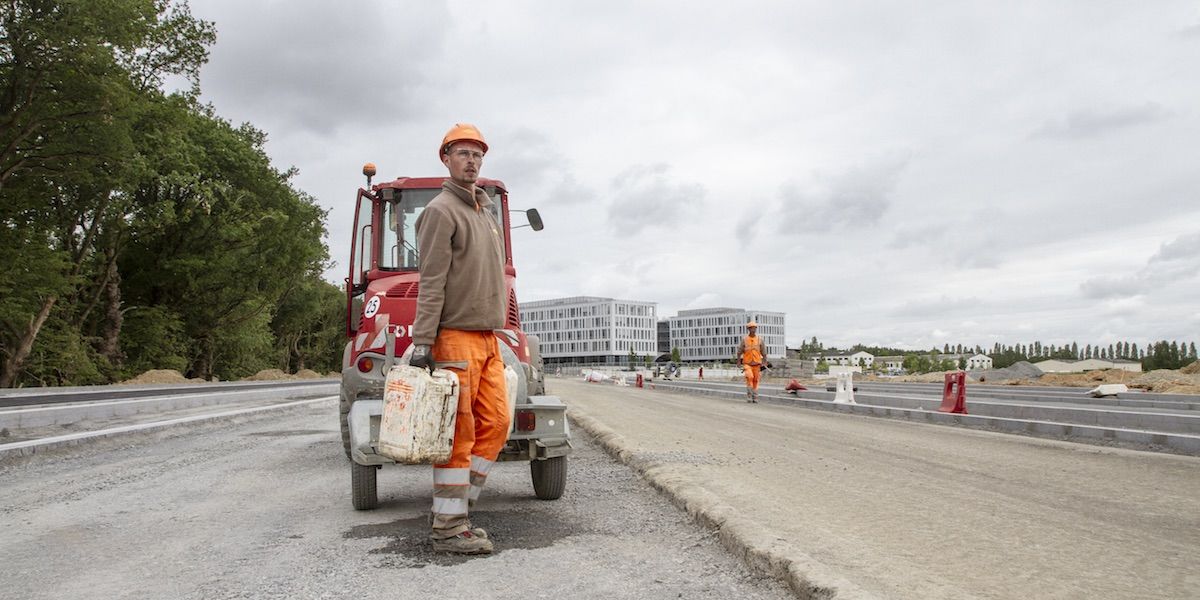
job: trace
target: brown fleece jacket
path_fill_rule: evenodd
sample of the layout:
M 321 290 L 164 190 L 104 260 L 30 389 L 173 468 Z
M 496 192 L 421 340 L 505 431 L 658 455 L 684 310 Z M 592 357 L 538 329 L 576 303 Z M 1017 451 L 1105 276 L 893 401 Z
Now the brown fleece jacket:
M 476 188 L 475 199 L 471 198 L 468 191 L 447 180 L 443 183 L 442 190 L 428 205 L 415 223 L 420 261 L 420 283 L 412 342 L 419 345 L 433 345 L 441 328 L 477 331 L 502 328 L 505 323 L 506 297 L 503 240 L 499 224 L 493 214 L 491 200 L 483 190 Z

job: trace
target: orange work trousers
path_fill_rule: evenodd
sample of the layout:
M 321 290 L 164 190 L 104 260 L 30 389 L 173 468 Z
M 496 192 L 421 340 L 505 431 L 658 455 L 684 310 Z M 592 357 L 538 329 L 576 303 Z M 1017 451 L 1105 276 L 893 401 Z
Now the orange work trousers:
M 747 388 L 756 392 L 759 386 L 761 371 L 761 366 L 744 365 L 744 374 Z
M 459 401 L 451 457 L 448 463 L 434 465 L 433 537 L 448 538 L 467 530 L 469 526 L 468 507 L 479 495 L 500 451 L 506 443 L 510 426 L 504 365 L 495 334 L 491 331 L 472 331 L 441 329 L 432 348 L 432 355 L 438 367 L 452 370 L 459 378 Z

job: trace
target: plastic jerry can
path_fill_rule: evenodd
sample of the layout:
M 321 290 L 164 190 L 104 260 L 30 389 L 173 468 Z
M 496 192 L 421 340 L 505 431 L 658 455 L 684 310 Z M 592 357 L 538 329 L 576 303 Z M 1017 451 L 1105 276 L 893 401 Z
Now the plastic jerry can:
M 405 364 L 393 366 L 388 372 L 384 389 L 384 404 L 380 425 L 377 452 L 401 464 L 438 464 L 450 461 L 459 395 L 459 382 L 456 374 L 450 370 L 438 369 L 431 375 L 426 369 Z

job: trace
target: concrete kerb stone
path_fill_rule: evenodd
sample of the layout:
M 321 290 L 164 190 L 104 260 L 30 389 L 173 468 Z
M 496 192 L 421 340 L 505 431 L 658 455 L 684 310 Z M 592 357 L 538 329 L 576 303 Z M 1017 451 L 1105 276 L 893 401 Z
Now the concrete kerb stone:
M 256 401 L 280 398 L 304 398 L 338 393 L 339 384 L 335 382 L 325 385 L 314 385 L 290 387 L 280 387 L 258 390 L 240 390 L 224 392 L 216 390 L 192 393 L 149 397 L 34 406 L 11 407 L 0 410 L 0 428 L 17 429 L 68 424 L 87 419 L 100 419 L 135 414 L 236 402 Z
M 4 444 L 0 444 L 0 462 L 21 457 L 25 457 L 50 450 L 72 446 L 130 434 L 155 432 L 178 427 L 213 422 L 230 421 L 245 417 L 258 415 L 271 411 L 285 411 L 303 408 L 316 403 L 329 401 L 337 396 L 323 396 L 323 397 L 300 400 L 265 406 L 247 408 L 213 414 L 195 415 L 162 421 L 117 427 L 94 431 L 82 432 L 55 437 Z
M 1200 435 L 1131 429 L 1108 426 L 978 415 L 944 413 L 933 410 L 902 408 L 865 404 L 836 404 L 830 401 L 799 397 L 783 397 L 766 395 L 759 401 L 871 416 L 878 416 L 947 425 L 955 425 L 978 429 L 1022 434 L 1045 438 L 1063 438 L 1078 442 L 1118 442 L 1143 450 L 1163 450 L 1179 454 L 1200 455 Z M 656 390 L 676 393 L 701 394 L 736 399 L 740 397 L 738 393 L 721 390 L 696 388 L 671 385 L 657 385 Z
M 701 525 L 716 532 L 723 546 L 755 570 L 784 582 L 797 597 L 806 600 L 872 600 L 876 598 L 812 558 L 777 538 L 768 528 L 740 515 L 738 511 L 707 490 L 691 482 L 680 467 L 642 458 L 624 437 L 576 407 L 569 407 L 567 415 L 576 425 L 589 433 L 609 455 L 631 468 Z

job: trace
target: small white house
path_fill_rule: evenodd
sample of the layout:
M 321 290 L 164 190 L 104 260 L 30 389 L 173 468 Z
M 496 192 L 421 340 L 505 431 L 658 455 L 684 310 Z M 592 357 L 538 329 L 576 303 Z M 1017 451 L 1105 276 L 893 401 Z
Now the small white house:
M 860 351 L 850 355 L 850 360 L 849 364 L 855 366 L 866 367 L 868 368 L 872 366 L 875 358 L 874 355 L 864 351 Z
M 827 355 L 811 358 L 815 369 L 821 360 L 825 361 L 827 365 L 832 366 L 838 365 L 849 366 L 869 367 L 873 365 L 875 359 L 874 355 L 864 351 L 860 351 L 849 355 Z
M 982 354 L 976 354 L 966 359 L 966 366 L 968 370 L 982 370 L 991 369 L 993 366 L 993 359 L 986 355 Z

